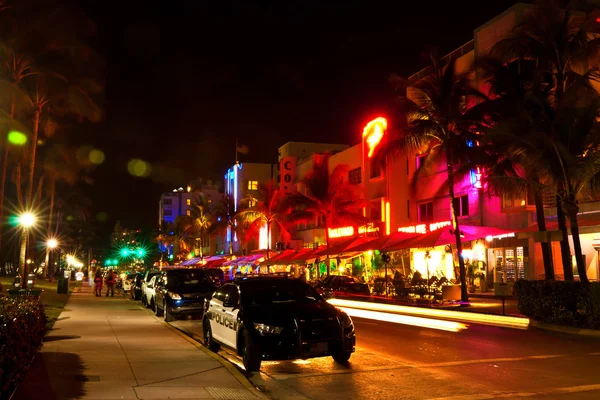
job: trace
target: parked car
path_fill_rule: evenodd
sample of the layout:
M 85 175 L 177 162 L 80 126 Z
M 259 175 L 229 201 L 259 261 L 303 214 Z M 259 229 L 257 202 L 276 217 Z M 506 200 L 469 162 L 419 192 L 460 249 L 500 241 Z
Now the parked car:
M 363 295 L 370 296 L 370 291 L 368 285 L 359 281 L 358 279 L 352 276 L 340 276 L 330 275 L 323 280 L 319 286 L 317 286 L 317 291 L 326 297 L 350 295 Z
M 135 275 L 130 292 L 130 295 L 133 300 L 141 300 L 142 296 L 142 286 L 144 279 L 144 273 L 138 272 L 140 273 L 135 274 Z
M 144 296 L 146 300 L 146 307 L 151 309 L 154 310 L 155 302 L 155 289 L 156 283 L 160 276 L 159 274 L 153 276 L 148 284 L 146 284 L 144 295 Z
M 243 279 L 237 279 L 220 287 L 205 304 L 205 315 L 203 319 L 203 333 L 205 344 L 209 349 L 216 351 L 223 345 L 232 348 L 242 357 L 245 368 L 249 371 L 259 370 L 262 360 L 274 360 L 305 359 L 331 355 L 336 362 L 346 363 L 355 349 L 355 334 L 353 322 L 346 313 L 330 304 L 313 288 L 306 283 L 296 279 L 257 276 Z
M 180 315 L 199 314 L 203 312 L 205 299 L 210 297 L 214 291 L 216 287 L 206 271 L 201 269 L 175 269 L 164 271 L 161 275 L 156 277 L 154 309 L 157 316 L 164 316 L 164 320 L 168 322 L 172 321 L 175 317 Z
M 141 297 L 142 305 L 143 303 L 146 307 L 150 307 L 150 302 L 152 298 L 153 294 L 152 292 L 150 297 L 148 297 L 149 289 L 148 287 L 153 277 L 159 274 L 159 272 L 150 270 L 145 273 L 142 283 L 141 292 Z M 152 290 L 153 292 L 153 287 Z
M 136 276 L 136 274 L 132 273 L 133 274 L 128 274 L 122 281 L 123 291 L 126 293 L 130 291 L 133 285 L 134 280 Z

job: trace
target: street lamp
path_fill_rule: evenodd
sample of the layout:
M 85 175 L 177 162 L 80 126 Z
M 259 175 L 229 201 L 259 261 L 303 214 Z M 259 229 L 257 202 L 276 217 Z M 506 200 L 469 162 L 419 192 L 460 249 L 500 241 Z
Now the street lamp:
M 55 249 L 58 245 L 58 241 L 56 239 L 52 238 L 47 241 L 47 247 L 50 249 Z
M 22 280 L 23 284 L 23 288 L 27 288 L 28 275 L 26 258 L 28 237 L 29 237 L 29 229 L 35 225 L 36 219 L 35 215 L 30 212 L 24 212 L 18 216 L 18 222 L 22 229 L 21 239 L 21 243 L 20 256 L 19 261 L 22 267 L 23 276 Z

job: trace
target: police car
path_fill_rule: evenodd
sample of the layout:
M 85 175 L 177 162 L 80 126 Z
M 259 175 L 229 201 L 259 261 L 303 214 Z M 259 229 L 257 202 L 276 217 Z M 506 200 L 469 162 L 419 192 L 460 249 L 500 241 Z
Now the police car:
M 276 277 L 253 277 L 233 281 L 222 285 L 205 303 L 205 314 L 203 320 L 203 333 L 205 345 L 214 352 L 222 345 L 232 348 L 242 357 L 245 368 L 249 371 L 259 371 L 262 360 L 279 360 L 302 359 L 330 356 L 339 363 L 346 363 L 355 349 L 355 334 L 353 322 L 346 313 L 326 302 L 314 288 L 300 280 Z

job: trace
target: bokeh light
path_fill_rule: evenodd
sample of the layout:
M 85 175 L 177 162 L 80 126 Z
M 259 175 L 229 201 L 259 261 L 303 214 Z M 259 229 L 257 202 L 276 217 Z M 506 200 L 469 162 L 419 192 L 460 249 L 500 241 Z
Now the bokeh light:
M 96 214 L 96 219 L 101 222 L 104 222 L 108 220 L 108 213 L 106 212 L 100 212 Z
M 10 143 L 14 145 L 24 145 L 27 141 L 27 137 L 24 133 L 16 131 L 12 131 L 8 133 L 8 137 L 7 138 Z
M 94 164 L 98 165 L 103 163 L 105 159 L 105 155 L 102 151 L 97 149 L 92 149 L 89 153 L 88 157 L 90 162 Z
M 132 175 L 138 177 L 145 177 L 149 176 L 151 172 L 151 168 L 150 164 L 140 159 L 133 159 L 129 161 L 127 166 L 128 172 Z

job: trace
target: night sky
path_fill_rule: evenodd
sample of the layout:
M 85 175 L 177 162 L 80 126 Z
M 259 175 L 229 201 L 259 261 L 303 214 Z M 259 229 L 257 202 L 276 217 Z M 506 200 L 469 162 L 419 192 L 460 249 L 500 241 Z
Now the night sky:
M 425 66 L 427 49 L 436 46 L 444 54 L 472 39 L 474 29 L 512 5 L 515 1 L 417 1 L 411 6 L 405 1 L 301 1 L 281 0 L 269 2 L 243 1 L 127 1 L 82 0 L 80 4 L 98 25 L 97 47 L 107 63 L 105 110 L 106 122 L 85 129 L 80 140 L 105 151 L 106 161 L 91 175 L 95 184 L 82 187 L 84 193 L 93 200 L 94 213 L 107 212 L 109 216 L 105 229 L 110 232 L 117 218 L 127 227 L 156 227 L 159 193 L 181 186 L 196 177 L 221 181 L 227 167 L 234 163 L 235 139 L 249 146 L 250 154 L 241 157 L 242 162 L 276 162 L 278 147 L 288 141 L 322 141 L 353 144 L 358 142 L 363 124 L 377 114 L 386 112 L 394 97 L 387 78 L 392 73 L 408 76 Z M 149 178 L 134 178 L 127 174 L 127 162 L 134 157 L 151 162 L 154 171 Z

